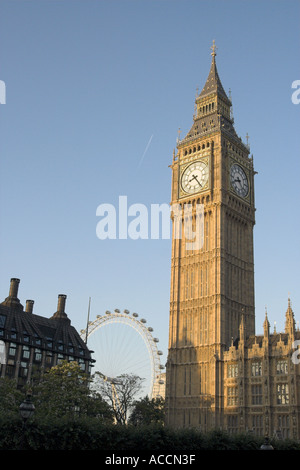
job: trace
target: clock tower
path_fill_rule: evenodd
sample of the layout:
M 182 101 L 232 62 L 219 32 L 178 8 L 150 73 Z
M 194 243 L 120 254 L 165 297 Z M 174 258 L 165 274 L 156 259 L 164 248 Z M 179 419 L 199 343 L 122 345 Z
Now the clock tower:
M 188 250 L 187 227 L 187 218 L 181 215 L 181 236 L 176 235 L 176 217 L 173 218 L 169 333 L 169 345 L 166 382 L 166 423 L 173 427 L 196 426 L 204 430 L 222 426 L 224 407 L 224 370 L 223 358 L 224 352 L 240 335 L 241 329 L 247 336 L 255 334 L 253 240 L 253 228 L 255 223 L 253 158 L 249 156 L 249 148 L 236 133 L 231 110 L 231 101 L 224 90 L 218 74 L 216 63 L 216 47 L 213 42 L 211 67 L 205 84 L 200 94 L 196 96 L 192 127 L 183 139 L 177 141 L 177 151 L 173 154 L 171 206 L 181 207 L 180 214 L 184 214 L 184 207 L 192 207 L 189 220 L 196 236 L 200 235 L 201 243 Z M 197 210 L 201 206 L 203 210 L 201 224 L 197 225 Z M 195 231 L 201 230 L 201 235 Z

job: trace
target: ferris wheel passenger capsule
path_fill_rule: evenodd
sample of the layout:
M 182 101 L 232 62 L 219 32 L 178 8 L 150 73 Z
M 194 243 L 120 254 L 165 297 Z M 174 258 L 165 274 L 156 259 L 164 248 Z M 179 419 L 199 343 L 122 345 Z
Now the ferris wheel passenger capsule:
M 137 313 L 133 313 L 133 314 L 134 317 L 138 317 L 138 314 Z

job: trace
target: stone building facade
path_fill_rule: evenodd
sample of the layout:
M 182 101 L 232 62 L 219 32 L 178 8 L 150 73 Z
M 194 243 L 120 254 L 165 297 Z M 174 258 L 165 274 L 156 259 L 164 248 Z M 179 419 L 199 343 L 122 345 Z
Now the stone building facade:
M 295 328 L 294 316 L 289 302 L 286 321 L 286 332 L 270 335 L 267 317 L 264 326 L 264 336 L 255 336 L 253 232 L 255 220 L 254 179 L 255 171 L 248 143 L 244 143 L 235 131 L 231 100 L 224 90 L 216 67 L 216 48 L 213 44 L 211 68 L 205 84 L 200 94 L 196 96 L 193 124 L 186 136 L 177 142 L 177 152 L 173 152 L 171 201 L 173 224 L 171 268 L 169 343 L 166 377 L 166 423 L 172 427 L 192 426 L 206 430 L 220 428 L 233 432 L 250 430 L 260 434 L 272 434 L 279 431 L 286 436 L 300 438 L 300 365 L 292 361 L 296 351 L 293 346 L 300 338 L 300 333 Z M 193 237 L 201 242 L 191 246 L 190 242 Z
M 224 398 L 224 426 L 231 432 L 253 431 L 256 435 L 265 435 L 296 439 L 300 438 L 299 418 L 300 402 L 300 354 L 297 348 L 300 343 L 300 332 L 295 330 L 295 321 L 289 299 L 286 313 L 285 332 L 270 334 L 270 327 L 267 314 L 263 326 L 264 334 L 247 337 L 241 323 L 239 338 L 225 351 L 223 356 Z
M 27 300 L 25 310 L 18 297 L 19 279 L 12 277 L 8 296 L 0 305 L 0 377 L 8 377 L 16 379 L 19 387 L 29 384 L 34 374 L 40 373 L 58 364 L 63 360 L 72 361 L 77 361 L 82 371 L 90 374 L 92 364 L 94 361 L 86 345 L 76 330 L 65 312 L 66 295 L 58 295 L 57 311 L 49 318 L 33 314 L 33 300 Z

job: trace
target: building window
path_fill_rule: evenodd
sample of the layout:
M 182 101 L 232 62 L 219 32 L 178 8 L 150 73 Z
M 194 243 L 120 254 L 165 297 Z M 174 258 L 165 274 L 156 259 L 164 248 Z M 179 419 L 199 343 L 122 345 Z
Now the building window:
M 6 316 L 4 315 L 0 315 L 0 328 L 4 328 L 5 326 L 6 320 Z
M 259 436 L 262 436 L 263 434 L 263 416 L 261 415 L 253 415 L 252 418 L 252 429 L 255 434 Z
M 238 416 L 236 415 L 228 415 L 227 420 L 227 429 L 229 434 L 233 434 L 238 432 Z
M 19 373 L 19 377 L 21 377 L 26 378 L 28 374 L 28 366 L 27 362 L 21 362 L 20 365 Z
M 277 424 L 278 428 L 277 430 L 280 436 L 281 437 L 285 439 L 290 437 L 290 422 L 289 415 L 279 415 L 277 420 Z
M 15 356 L 16 355 L 17 345 L 14 343 L 10 343 L 9 348 L 9 352 L 7 353 L 11 356 Z
M 251 366 L 251 375 L 254 376 L 261 376 L 262 374 L 262 368 L 261 361 L 255 361 L 257 362 L 253 362 Z
M 282 384 L 277 384 L 277 404 L 282 405 L 290 404 L 289 403 L 289 389 L 288 384 L 280 383 Z
M 11 379 L 14 376 L 15 372 L 15 368 L 14 364 L 7 364 L 6 367 L 6 376 L 10 377 Z
M 228 364 L 227 367 L 227 377 L 230 378 L 237 377 L 238 375 L 238 364 L 236 363 L 232 363 L 234 364 Z
M 46 352 L 45 365 L 49 367 L 53 364 L 52 363 L 53 356 L 52 352 L 48 351 Z
M 34 352 L 34 361 L 37 362 L 41 362 L 42 358 L 42 354 L 41 350 L 36 348 Z
M 186 272 L 185 277 L 185 298 L 188 299 L 189 295 L 189 274 L 190 273 Z
M 280 360 L 277 362 L 276 369 L 276 374 L 278 375 L 287 374 L 288 372 L 288 365 L 287 360 Z
M 23 342 L 29 343 L 29 340 L 30 338 L 24 331 L 23 336 Z
M 30 351 L 28 346 L 23 346 L 22 351 L 22 358 L 25 359 L 29 359 L 30 355 Z
M 183 394 L 186 395 L 190 395 L 191 393 L 191 367 L 186 367 L 184 370 L 184 387 Z
M 13 327 L 11 330 L 10 337 L 12 339 L 16 339 L 17 337 L 16 331 Z
M 234 406 L 238 404 L 238 391 L 237 387 L 228 387 L 227 390 L 227 406 Z
M 252 397 L 252 405 L 261 405 L 262 403 L 262 385 L 260 384 L 254 384 L 256 385 L 252 385 L 251 389 Z
M 34 335 L 35 339 L 35 344 L 40 346 L 41 344 L 41 340 L 38 336 L 37 334 Z
M 57 364 L 61 364 L 64 359 L 65 359 L 63 354 L 58 354 L 57 359 Z

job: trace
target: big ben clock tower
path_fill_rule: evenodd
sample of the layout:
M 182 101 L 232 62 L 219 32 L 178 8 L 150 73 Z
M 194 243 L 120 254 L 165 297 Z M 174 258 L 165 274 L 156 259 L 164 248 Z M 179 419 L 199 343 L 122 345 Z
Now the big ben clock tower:
M 195 228 L 196 208 L 201 204 L 204 210 L 202 242 L 200 247 L 188 250 L 185 229 L 185 218 L 182 219 L 182 237 L 176 237 L 173 223 L 170 304 L 169 339 L 166 386 L 166 423 L 171 426 L 196 426 L 204 430 L 223 425 L 223 353 L 239 335 L 241 327 L 247 336 L 255 334 L 253 240 L 253 229 L 255 221 L 254 194 L 254 172 L 252 159 L 249 155 L 249 149 L 236 134 L 231 113 L 231 102 L 224 90 L 219 77 L 216 64 L 216 47 L 213 42 L 211 67 L 204 88 L 196 97 L 193 124 L 187 135 L 177 142 L 177 153 L 173 155 L 171 204 L 184 208 L 188 203 L 192 209 L 192 223 Z

